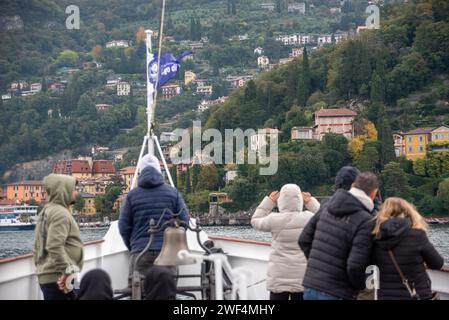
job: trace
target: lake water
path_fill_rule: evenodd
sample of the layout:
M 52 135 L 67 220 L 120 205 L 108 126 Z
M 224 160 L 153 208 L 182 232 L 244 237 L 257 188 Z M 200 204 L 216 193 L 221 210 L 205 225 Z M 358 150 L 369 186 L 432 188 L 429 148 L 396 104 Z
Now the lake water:
M 32 251 L 34 231 L 20 231 L 14 232 L 0 232 L 0 259 L 3 258 L 29 253 Z M 204 230 L 210 235 L 215 235 L 264 241 L 270 241 L 271 237 L 269 233 L 261 232 L 253 230 L 250 226 L 225 226 L 221 227 L 204 227 Z M 449 265 L 449 226 L 444 225 L 440 226 L 431 226 L 429 233 L 430 240 L 445 259 L 446 265 Z M 81 229 L 81 237 L 84 242 L 88 241 L 101 239 L 107 231 L 107 228 L 99 228 L 95 229 Z

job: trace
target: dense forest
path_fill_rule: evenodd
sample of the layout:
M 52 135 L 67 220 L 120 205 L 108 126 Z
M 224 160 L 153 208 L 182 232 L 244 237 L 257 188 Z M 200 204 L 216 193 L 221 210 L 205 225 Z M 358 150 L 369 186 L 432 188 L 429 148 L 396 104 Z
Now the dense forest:
M 396 195 L 404 197 L 414 202 L 427 214 L 448 212 L 449 154 L 445 152 L 414 163 L 401 158 L 396 159 L 394 153 L 392 131 L 405 131 L 418 127 L 430 127 L 448 123 L 449 72 L 449 4 L 444 1 L 415 1 L 405 5 L 384 7 L 382 13 L 382 29 L 370 30 L 355 38 L 335 47 L 318 50 L 310 57 L 306 54 L 289 65 L 279 67 L 262 75 L 241 90 L 234 92 L 228 100 L 211 112 L 206 128 L 244 128 L 276 127 L 281 130 L 281 153 L 278 173 L 272 177 L 260 177 L 255 169 L 239 165 L 239 179 L 225 189 L 246 205 L 253 202 L 271 189 L 278 188 L 288 181 L 295 181 L 306 189 L 322 195 L 332 193 L 332 181 L 337 169 L 346 164 L 353 164 L 364 170 L 373 171 L 379 174 L 382 181 L 382 192 L 384 197 Z M 290 129 L 294 126 L 312 124 L 312 113 L 323 107 L 336 107 L 353 105 L 360 111 L 356 125 L 359 136 L 349 143 L 339 136 L 328 135 L 323 141 L 302 142 L 290 141 Z

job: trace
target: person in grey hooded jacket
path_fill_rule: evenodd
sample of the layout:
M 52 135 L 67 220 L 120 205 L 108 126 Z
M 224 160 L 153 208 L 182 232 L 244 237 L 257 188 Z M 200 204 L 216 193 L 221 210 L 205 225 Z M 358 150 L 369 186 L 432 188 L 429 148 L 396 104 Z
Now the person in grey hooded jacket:
M 271 232 L 272 236 L 271 251 L 269 259 L 267 275 L 267 288 L 270 292 L 270 299 L 273 300 L 297 300 L 302 299 L 303 288 L 302 283 L 307 261 L 302 251 L 297 245 L 297 239 L 302 230 L 316 211 L 318 211 L 320 205 L 318 201 L 307 193 L 302 193 L 300 187 L 294 184 L 286 184 L 281 188 L 280 192 L 272 192 L 269 197 L 265 197 L 256 210 L 251 220 L 251 223 L 254 229 L 267 232 Z M 277 205 L 279 212 L 272 212 Z M 303 209 L 304 203 L 306 207 L 309 211 Z

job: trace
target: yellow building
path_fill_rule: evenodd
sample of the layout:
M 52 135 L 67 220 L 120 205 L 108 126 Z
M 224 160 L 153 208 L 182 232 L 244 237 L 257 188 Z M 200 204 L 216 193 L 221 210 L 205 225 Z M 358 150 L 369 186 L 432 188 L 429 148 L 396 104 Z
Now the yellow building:
M 443 125 L 439 127 L 438 127 L 431 131 L 431 141 L 435 143 L 444 143 L 449 142 L 449 126 Z
M 431 134 L 434 128 L 418 128 L 405 133 L 404 132 L 405 155 L 408 160 L 415 160 L 419 158 L 426 158 L 426 152 L 427 146 L 431 140 Z
M 136 168 L 137 167 L 131 166 L 123 168 L 122 169 L 118 171 L 121 178 L 122 178 L 125 184 L 125 188 L 124 193 L 128 193 L 130 191 L 132 182 L 134 175 Z
M 95 197 L 93 194 L 87 193 L 81 193 L 81 195 L 84 200 L 84 207 L 81 211 L 80 214 L 86 216 L 91 216 L 96 214 L 96 210 L 94 202 Z
M 188 85 L 189 84 L 195 80 L 196 80 L 196 74 L 193 72 L 189 70 L 185 72 L 185 85 Z

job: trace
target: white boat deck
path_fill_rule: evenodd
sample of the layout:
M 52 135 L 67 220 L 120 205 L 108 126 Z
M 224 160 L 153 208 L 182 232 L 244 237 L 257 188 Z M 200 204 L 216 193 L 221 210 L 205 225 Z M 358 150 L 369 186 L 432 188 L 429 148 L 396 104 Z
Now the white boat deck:
M 222 248 L 227 255 L 229 261 L 233 268 L 243 268 L 250 271 L 251 276 L 248 282 L 248 298 L 255 300 L 264 300 L 269 298 L 269 294 L 266 288 L 266 277 L 267 265 L 270 249 L 270 243 L 258 241 L 209 236 L 202 232 L 200 236 L 202 241 L 209 239 L 214 241 L 215 246 Z M 117 222 L 113 222 L 103 240 L 92 241 L 85 244 L 85 261 L 81 276 L 88 271 L 95 268 L 102 268 L 111 276 L 113 290 L 121 289 L 127 287 L 128 265 L 128 251 L 119 235 Z M 7 300 L 14 299 L 21 300 L 38 300 L 43 298 L 34 271 L 35 270 L 32 253 L 20 256 L 0 260 L 0 300 Z M 444 271 L 428 271 L 432 281 L 433 289 L 439 292 L 442 299 L 449 299 L 449 270 Z M 197 242 L 195 233 L 188 231 L 187 237 L 190 250 L 195 253 L 203 253 Z M 200 261 L 195 265 L 180 266 L 180 274 L 200 274 Z M 200 286 L 200 278 L 181 278 L 178 282 L 178 286 Z

